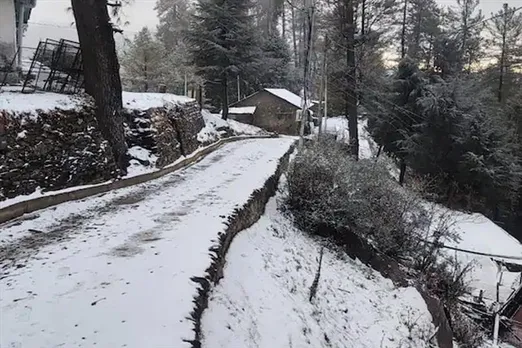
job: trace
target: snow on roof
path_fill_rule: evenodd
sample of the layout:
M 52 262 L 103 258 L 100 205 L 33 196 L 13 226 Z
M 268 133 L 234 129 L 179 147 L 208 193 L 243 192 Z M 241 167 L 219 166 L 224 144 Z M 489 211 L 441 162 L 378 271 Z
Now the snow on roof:
M 291 92 L 286 89 L 274 88 L 265 88 L 265 92 L 266 91 L 282 99 L 299 108 L 301 108 L 302 98 L 299 96 Z
M 453 211 L 453 227 L 458 234 L 461 240 L 451 245 L 462 249 L 491 254 L 511 256 L 517 258 L 522 257 L 522 244 L 503 229 L 482 214 L 469 214 Z M 497 267 L 494 261 L 488 256 L 480 256 L 461 252 L 457 252 L 458 259 L 465 264 L 473 261 L 474 267 L 470 277 L 470 285 L 474 290 L 474 294 L 484 289 L 484 295 L 486 302 L 492 302 L 496 297 Z M 499 290 L 500 300 L 503 303 L 520 284 L 519 278 L 520 274 L 516 272 L 504 272 Z M 504 261 L 518 264 L 522 264 L 521 260 L 505 258 Z M 455 255 L 455 251 L 447 251 L 451 255 Z
M 123 92 L 123 107 L 127 109 L 144 110 L 172 105 L 177 105 L 184 104 L 190 102 L 195 100 L 185 96 L 181 96 L 172 94 L 154 93 Z
M 230 107 L 229 109 L 229 113 L 232 114 L 254 114 L 255 110 L 256 110 L 256 106 L 248 106 L 246 107 Z

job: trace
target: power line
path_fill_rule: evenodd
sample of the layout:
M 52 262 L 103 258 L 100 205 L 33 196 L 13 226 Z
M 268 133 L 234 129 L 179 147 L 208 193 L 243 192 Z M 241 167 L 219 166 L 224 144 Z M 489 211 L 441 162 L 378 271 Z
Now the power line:
M 471 250 L 464 249 L 456 247 L 449 246 L 439 242 L 433 242 L 422 239 L 419 238 L 419 241 L 432 245 L 438 248 L 448 249 L 450 250 L 471 254 L 481 256 L 485 256 L 494 258 L 514 260 L 522 260 L 522 255 L 520 256 L 506 255 L 497 254 L 493 254 L 482 252 Z

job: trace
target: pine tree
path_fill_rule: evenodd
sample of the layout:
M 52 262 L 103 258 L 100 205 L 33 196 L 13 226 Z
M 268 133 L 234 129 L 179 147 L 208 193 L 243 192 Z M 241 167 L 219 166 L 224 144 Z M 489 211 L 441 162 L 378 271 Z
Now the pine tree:
M 498 85 L 497 96 L 499 102 L 504 102 L 507 91 L 505 82 L 506 76 L 512 72 L 513 63 L 522 62 L 522 13 L 516 12 L 516 8 L 511 8 L 505 3 L 503 9 L 498 12 L 493 20 L 493 24 L 489 27 L 492 37 L 491 44 L 499 54 L 497 55 L 498 65 Z
M 435 39 L 440 32 L 440 27 L 441 11 L 434 0 L 409 0 L 406 34 L 406 39 L 407 54 L 412 58 L 419 63 L 423 63 L 427 68 L 431 67 L 433 56 L 433 48 Z
M 481 0 L 457 0 L 457 6 L 449 9 L 450 32 L 454 38 L 458 43 L 457 47 L 459 55 L 459 71 L 465 70 L 470 72 L 473 65 L 479 61 L 483 57 L 482 48 L 482 43 L 483 39 L 481 33 L 484 27 L 484 17 L 482 13 L 478 8 Z
M 161 69 L 164 59 L 164 52 L 162 44 L 155 40 L 147 27 L 144 27 L 134 38 L 122 55 L 121 63 L 124 75 L 124 84 L 130 90 L 143 92 L 154 91 L 162 75 Z
M 254 48 L 256 44 L 252 18 L 249 14 L 251 4 L 245 0 L 198 0 L 196 7 L 196 14 L 193 18 L 188 35 L 192 59 L 198 70 L 198 74 L 204 78 L 207 89 L 214 104 L 221 104 L 224 119 L 228 118 L 228 106 L 229 102 L 228 91 L 229 81 L 235 78 L 240 74 L 244 67 L 254 60 Z
M 271 34 L 264 37 L 259 36 L 256 40 L 260 45 L 254 49 L 253 55 L 257 58 L 244 66 L 243 73 L 239 75 L 242 88 L 242 94 L 247 95 L 255 92 L 263 88 L 271 87 L 286 88 L 294 91 L 298 90 L 296 75 L 297 73 L 291 63 L 292 59 L 288 44 L 280 37 L 279 32 L 275 31 Z M 230 92 L 236 94 L 237 90 L 236 84 L 231 84 Z
M 183 0 L 158 0 L 155 8 L 158 14 L 159 20 L 159 24 L 157 27 L 157 38 L 163 45 L 166 54 L 161 66 L 163 79 L 162 83 L 167 86 L 167 89 L 181 95 L 186 92 L 185 89 L 190 88 L 194 89 L 199 88 L 202 84 L 201 80 L 195 74 L 195 67 L 191 61 L 190 52 L 186 42 L 187 28 L 189 28 L 191 19 L 194 14 L 194 9 L 191 3 Z
M 193 13 L 189 2 L 182 0 L 158 0 L 155 9 L 158 13 L 159 23 L 157 27 L 157 36 L 167 50 L 174 49 L 183 44 L 184 36 L 184 31 L 190 26 L 190 17 Z

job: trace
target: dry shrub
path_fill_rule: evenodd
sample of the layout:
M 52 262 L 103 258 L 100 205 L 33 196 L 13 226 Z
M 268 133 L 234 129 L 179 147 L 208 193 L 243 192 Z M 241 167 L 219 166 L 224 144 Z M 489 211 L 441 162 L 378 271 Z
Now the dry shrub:
M 328 226 L 333 233 L 340 233 L 344 229 L 354 232 L 372 243 L 375 248 L 389 256 L 402 258 L 408 256 L 418 245 L 418 231 L 426 228 L 427 220 L 422 217 L 425 213 L 419 199 L 407 193 L 398 186 L 384 166 L 371 160 L 353 161 L 343 145 L 332 141 L 323 141 L 310 145 L 297 155 L 289 170 L 288 177 L 288 193 L 287 205 L 293 213 L 296 224 L 302 229 L 311 233 L 317 233 L 322 226 Z
M 455 340 L 459 343 L 459 348 L 474 348 L 481 347 L 485 340 L 486 336 L 484 332 L 482 327 L 480 326 L 474 321 L 457 308 L 451 312 L 453 327 L 453 332 Z

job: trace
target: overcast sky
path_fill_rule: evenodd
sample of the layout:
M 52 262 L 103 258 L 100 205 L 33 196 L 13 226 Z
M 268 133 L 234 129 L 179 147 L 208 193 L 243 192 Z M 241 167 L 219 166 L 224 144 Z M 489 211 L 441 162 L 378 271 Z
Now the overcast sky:
M 64 38 L 77 40 L 75 28 L 71 24 L 73 21 L 73 15 L 66 10 L 70 5 L 70 0 L 37 0 L 37 5 L 31 16 L 29 27 L 25 39 L 24 46 L 36 47 L 40 39 L 50 38 L 57 39 Z M 155 27 L 157 23 L 157 19 L 154 7 L 156 0 L 131 0 L 133 4 L 124 8 L 124 20 L 130 23 L 125 27 L 126 35 L 131 37 L 144 26 Z M 491 12 L 496 12 L 501 9 L 503 3 L 507 2 L 511 7 L 522 7 L 522 0 L 481 0 L 481 8 L 486 16 L 490 16 Z M 440 4 L 447 6 L 454 4 L 456 0 L 435 0 Z

